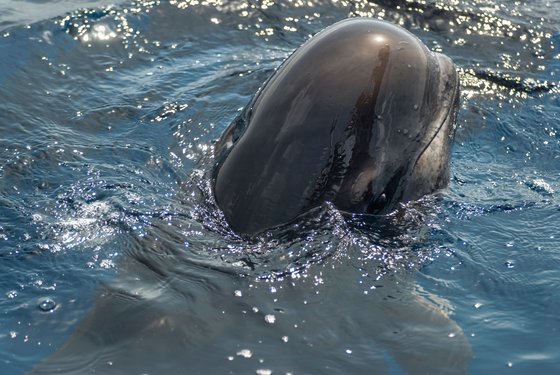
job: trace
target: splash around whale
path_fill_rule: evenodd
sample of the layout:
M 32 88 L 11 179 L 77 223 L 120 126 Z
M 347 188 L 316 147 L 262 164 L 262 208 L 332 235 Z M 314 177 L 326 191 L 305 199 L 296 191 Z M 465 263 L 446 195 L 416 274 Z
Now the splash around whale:
M 300 47 L 281 65 L 219 139 L 215 149 L 216 162 L 213 171 L 213 182 L 215 199 L 231 228 L 238 233 L 251 235 L 291 222 L 302 214 L 329 201 L 342 211 L 354 213 L 385 213 L 395 208 L 397 203 L 413 200 L 445 187 L 449 180 L 449 158 L 459 97 L 459 82 L 454 64 L 448 57 L 431 51 L 415 36 L 403 28 L 386 22 L 364 18 L 342 20 L 320 32 Z

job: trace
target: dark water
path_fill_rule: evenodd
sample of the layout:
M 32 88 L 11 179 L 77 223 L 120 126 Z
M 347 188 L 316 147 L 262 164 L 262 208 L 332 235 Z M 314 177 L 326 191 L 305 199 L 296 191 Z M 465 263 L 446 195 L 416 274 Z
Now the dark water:
M 105 1 L 1 1 L 0 6 L 0 308 L 0 357 L 2 374 L 24 374 L 63 345 L 93 308 L 98 312 L 84 327 L 93 327 L 93 347 L 73 346 L 65 366 L 80 374 L 93 367 L 100 373 L 194 373 L 353 374 L 421 372 L 423 368 L 448 369 L 447 350 L 454 360 L 468 354 L 468 346 L 454 346 L 458 339 L 468 339 L 473 354 L 468 373 L 555 374 L 560 368 L 560 247 L 557 240 L 560 236 L 560 94 L 558 74 L 560 65 L 560 1 L 449 1 L 316 1 L 244 2 L 152 1 L 120 2 L 109 7 Z M 295 227 L 247 241 L 230 232 L 214 205 L 208 182 L 213 142 L 281 61 L 311 35 L 346 16 L 371 16 L 399 23 L 421 38 L 430 48 L 452 57 L 461 72 L 462 102 L 452 161 L 452 180 L 449 190 L 384 218 L 344 218 L 332 206 L 311 214 Z

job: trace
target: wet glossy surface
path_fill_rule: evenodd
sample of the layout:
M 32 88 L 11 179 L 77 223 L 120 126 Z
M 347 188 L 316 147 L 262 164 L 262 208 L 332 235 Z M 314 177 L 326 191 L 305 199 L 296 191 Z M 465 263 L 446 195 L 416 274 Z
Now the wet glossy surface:
M 396 25 L 366 18 L 355 18 L 336 23 L 315 36 L 295 51 L 279 68 L 221 137 L 215 148 L 216 165 L 213 172 L 216 201 L 232 229 L 239 233 L 254 234 L 293 221 L 298 216 L 329 201 L 344 212 L 377 214 L 390 212 L 401 202 L 407 202 L 446 186 L 449 179 L 448 162 L 458 105 L 459 83 L 455 67 L 446 56 L 429 52 L 420 40 Z M 422 158 L 430 159 L 423 165 L 417 161 Z M 434 151 L 428 156 L 427 147 Z

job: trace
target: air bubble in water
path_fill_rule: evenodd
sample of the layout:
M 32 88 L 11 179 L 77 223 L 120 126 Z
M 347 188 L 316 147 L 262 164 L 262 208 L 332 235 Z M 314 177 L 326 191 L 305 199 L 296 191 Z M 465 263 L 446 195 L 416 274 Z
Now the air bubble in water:
M 38 306 L 40 310 L 46 312 L 50 312 L 54 310 L 57 306 L 56 302 L 53 300 L 49 298 L 43 298 L 39 300 L 39 304 Z

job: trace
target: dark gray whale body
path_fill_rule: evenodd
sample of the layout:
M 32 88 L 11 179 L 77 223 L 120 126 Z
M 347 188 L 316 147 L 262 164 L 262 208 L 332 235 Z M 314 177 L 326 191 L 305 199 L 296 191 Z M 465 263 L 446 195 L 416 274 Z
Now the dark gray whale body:
M 413 200 L 446 186 L 449 179 L 448 165 L 459 95 L 458 75 L 451 60 L 443 55 L 429 51 L 419 39 L 404 29 L 385 22 L 362 18 L 340 21 L 319 33 L 294 52 L 279 68 L 222 136 L 215 147 L 216 163 L 213 173 L 215 199 L 232 229 L 238 233 L 253 234 L 290 222 L 303 213 L 330 200 L 340 210 L 355 213 L 384 213 L 394 208 L 398 202 Z
M 449 178 L 448 163 L 458 99 L 458 79 L 451 59 L 429 51 L 418 39 L 400 27 L 366 18 L 341 21 L 309 40 L 285 61 L 216 144 L 216 162 L 213 172 L 215 198 L 232 229 L 241 234 L 255 234 L 289 222 L 328 200 L 345 212 L 384 213 L 403 201 L 415 199 L 445 186 Z M 328 297 L 338 284 L 354 285 L 356 274 L 332 267 L 321 269 L 321 302 L 307 304 L 307 297 L 320 291 L 295 287 L 292 280 L 272 298 L 267 288 L 254 288 L 252 282 L 234 272 L 208 272 L 206 264 L 191 263 L 183 252 L 184 240 L 168 222 L 153 225 L 154 232 L 134 239 L 119 264 L 119 276 L 109 284 L 100 286 L 94 306 L 64 345 L 32 369 L 31 375 L 96 373 L 110 375 L 208 373 L 212 369 L 232 373 L 254 373 L 256 362 L 234 358 L 250 348 L 259 356 L 272 353 L 265 365 L 284 374 L 295 367 L 297 373 L 352 372 L 351 360 L 331 369 L 328 364 L 308 359 L 318 350 L 331 351 L 335 362 L 340 343 L 357 340 L 354 346 L 365 350 L 357 362 L 377 373 L 389 373 L 385 356 L 387 352 L 407 374 L 465 374 L 473 352 L 461 328 L 436 304 L 415 292 L 411 272 L 396 272 L 376 281 L 375 292 L 365 296 L 362 289 L 349 287 L 335 298 Z M 275 324 L 264 323 L 267 311 L 284 312 Z M 266 338 L 283 337 L 290 332 L 290 343 L 275 344 Z M 311 321 L 328 321 L 332 327 L 306 325 Z M 360 308 L 345 309 L 359 301 Z M 330 318 L 335 308 L 339 317 Z M 352 319 L 339 318 L 352 313 Z

